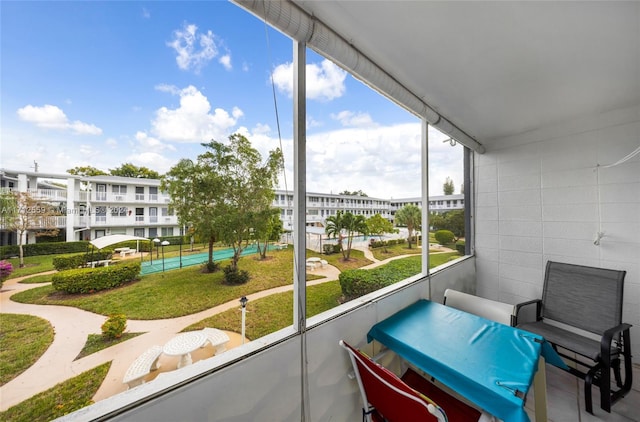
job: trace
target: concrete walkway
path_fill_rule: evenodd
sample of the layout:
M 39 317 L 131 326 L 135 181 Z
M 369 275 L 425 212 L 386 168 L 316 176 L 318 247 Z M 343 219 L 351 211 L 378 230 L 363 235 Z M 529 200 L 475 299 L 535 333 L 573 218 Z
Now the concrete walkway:
M 23 304 L 10 300 L 11 296 L 22 291 L 48 284 L 24 284 L 18 283 L 26 277 L 6 280 L 0 293 L 0 311 L 4 313 L 33 315 L 48 320 L 54 328 L 55 335 L 53 342 L 42 356 L 28 369 L 0 388 L 0 412 L 58 384 L 106 362 L 112 361 L 111 367 L 103 383 L 93 398 L 95 402 L 126 390 L 127 386 L 122 383 L 123 376 L 130 364 L 141 354 L 153 345 L 162 345 L 186 327 L 216 314 L 239 307 L 239 300 L 234 300 L 200 312 L 182 317 L 159 320 L 127 320 L 127 332 L 143 334 L 131 339 L 80 359 L 74 360 L 83 348 L 89 334 L 99 334 L 106 317 L 72 307 Z M 340 272 L 335 266 L 327 265 L 310 273 L 325 276 L 320 279 L 308 281 L 309 286 L 338 279 Z M 255 293 L 246 297 L 251 301 L 274 294 L 292 290 L 294 285 L 287 285 Z M 371 268 L 407 255 L 395 257 L 382 261 L 376 260 L 368 247 L 359 248 L 373 263 L 362 268 Z M 160 372 L 175 368 L 178 358 L 162 355 L 160 359 L 161 367 Z M 238 333 L 226 332 L 230 337 L 228 348 L 236 347 L 242 343 L 241 337 Z M 212 351 L 195 351 L 193 357 L 194 361 L 211 356 Z

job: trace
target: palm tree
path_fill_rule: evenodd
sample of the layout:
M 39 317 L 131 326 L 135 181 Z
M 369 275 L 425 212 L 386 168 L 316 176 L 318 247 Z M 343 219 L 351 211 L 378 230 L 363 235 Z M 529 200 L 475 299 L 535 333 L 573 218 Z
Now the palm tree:
M 361 233 L 366 234 L 368 230 L 365 217 L 361 215 L 355 215 L 349 212 L 338 211 L 335 216 L 331 216 L 327 217 L 326 222 L 325 233 L 330 237 L 338 237 L 342 254 L 345 261 L 350 259 L 350 255 L 353 239 L 353 235 L 356 233 Z M 345 249 L 342 244 L 343 238 L 343 231 L 345 231 L 347 236 L 347 246 Z
M 357 233 L 368 234 L 368 229 L 364 215 L 354 215 L 348 212 L 343 215 L 343 227 L 347 232 L 347 246 L 346 253 L 343 249 L 343 257 L 345 261 L 350 259 L 350 253 L 353 240 L 353 235 Z
M 408 204 L 396 212 L 395 219 L 396 217 L 396 224 L 403 225 L 407 226 L 408 232 L 408 240 L 409 250 L 412 246 L 413 233 L 416 228 L 421 226 L 421 209 L 413 204 Z
M 336 215 L 327 217 L 325 221 L 326 221 L 325 232 L 328 236 L 334 238 L 338 237 L 341 251 L 343 251 L 342 244 L 343 235 L 342 237 L 343 221 L 343 211 L 338 210 Z M 343 256 L 344 258 L 344 251 Z

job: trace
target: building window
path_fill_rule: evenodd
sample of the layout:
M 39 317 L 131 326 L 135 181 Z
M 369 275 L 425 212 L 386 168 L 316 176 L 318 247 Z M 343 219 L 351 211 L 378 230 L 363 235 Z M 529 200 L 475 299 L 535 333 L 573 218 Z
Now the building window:
M 107 199 L 106 188 L 106 184 L 97 184 L 96 187 L 96 192 L 95 199 L 98 201 L 106 201 Z
M 95 219 L 96 223 L 106 223 L 106 221 L 107 207 L 103 206 L 99 206 L 95 208 L 96 212 L 96 217 Z
M 136 208 L 135 211 L 135 221 L 139 223 L 140 222 L 144 222 L 144 208 Z
M 158 208 L 156 207 L 150 207 L 149 210 L 150 223 L 157 223 L 158 221 Z
M 158 199 L 158 188 L 156 187 L 149 187 L 149 200 L 152 201 L 157 201 Z
M 112 217 L 126 217 L 127 215 L 127 211 L 128 211 L 127 207 L 123 207 L 113 206 L 114 207 L 110 207 Z
M 144 187 L 140 186 L 136 186 L 138 187 L 135 187 L 135 199 L 138 201 L 144 201 L 145 197 L 144 196 Z
M 145 229 L 143 228 L 134 228 L 134 236 L 141 237 L 145 237 Z
M 105 230 L 95 230 L 95 239 L 106 236 L 105 235 Z
M 126 185 L 112 185 L 113 200 L 118 201 L 124 201 L 126 197 Z
M 149 228 L 149 238 L 156 238 L 158 236 L 157 229 L 158 228 Z
M 173 236 L 173 227 L 167 227 L 169 228 L 164 227 L 162 228 L 161 229 L 161 233 L 162 237 Z

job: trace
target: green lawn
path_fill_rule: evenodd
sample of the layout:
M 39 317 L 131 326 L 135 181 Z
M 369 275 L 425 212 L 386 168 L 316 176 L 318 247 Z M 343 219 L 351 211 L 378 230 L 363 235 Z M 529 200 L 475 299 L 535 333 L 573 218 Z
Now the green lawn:
M 108 362 L 59 384 L 44 392 L 38 394 L 0 413 L 0 420 L 15 422 L 46 422 L 55 419 L 92 404 L 92 399 L 106 376 L 112 362 Z
M 6 260 L 12 264 L 14 270 L 13 271 L 9 278 L 14 278 L 55 270 L 52 263 L 54 258 L 62 256 L 75 255 L 73 254 L 59 254 L 55 255 L 44 255 L 25 257 L 24 260 L 25 267 L 19 269 L 19 258 L 14 258 L 8 259 Z
M 22 303 L 45 304 L 72 306 L 103 315 L 123 313 L 130 319 L 140 319 L 144 320 L 170 318 L 192 314 L 249 294 L 275 287 L 291 284 L 293 277 L 292 261 L 293 249 L 269 252 L 267 260 L 259 260 L 254 256 L 242 257 L 239 263 L 239 268 L 249 271 L 251 278 L 247 284 L 236 286 L 223 285 L 223 273 L 219 271 L 215 273 L 203 273 L 198 265 L 164 273 L 157 273 L 144 276 L 138 281 L 116 289 L 87 295 L 70 295 L 58 293 L 50 286 L 44 286 L 16 294 L 11 299 Z
M 106 339 L 100 334 L 89 334 L 86 342 L 83 348 L 75 359 L 76 360 L 80 359 L 91 354 L 115 345 L 135 337 L 144 333 L 128 333 L 124 332 L 119 338 L 111 339 Z
M 293 292 L 285 292 L 248 302 L 247 307 L 246 332 L 246 338 L 255 339 L 292 325 L 293 307 Z M 307 287 L 307 318 L 330 309 L 339 305 L 342 295 L 339 280 Z M 188 327 L 183 331 L 197 330 L 206 327 L 213 327 L 229 331 L 241 332 L 241 312 L 237 309 L 232 309 L 205 319 Z M 430 255 L 430 269 L 461 256 L 457 252 Z M 408 272 L 416 275 L 420 270 L 421 256 L 414 256 L 397 260 L 394 265 L 402 264 L 413 269 Z M 405 276 L 400 276 L 398 281 Z
M 15 314 L 0 314 L 0 386 L 5 384 L 30 367 L 47 349 L 53 341 L 54 331 L 50 323 L 43 319 L 35 316 Z
M 247 303 L 246 329 L 245 333 L 247 338 L 252 339 L 258 338 L 293 324 L 293 292 L 285 292 L 276 294 Z M 307 288 L 307 318 L 339 305 L 339 299 L 342 295 L 339 282 L 336 280 Z M 206 327 L 214 327 L 228 331 L 241 332 L 241 312 L 237 309 L 232 309 L 203 320 L 184 329 L 184 331 L 196 330 Z

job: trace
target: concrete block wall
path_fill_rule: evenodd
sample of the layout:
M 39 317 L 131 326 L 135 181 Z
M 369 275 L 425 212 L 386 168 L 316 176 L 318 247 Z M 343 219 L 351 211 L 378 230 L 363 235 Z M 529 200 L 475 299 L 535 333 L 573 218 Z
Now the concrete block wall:
M 631 336 L 637 363 L 640 349 L 640 154 L 624 163 L 608 168 L 603 167 L 615 163 L 640 146 L 640 106 L 569 121 L 559 125 L 492 142 L 484 155 L 475 154 L 476 234 L 477 294 L 512 304 L 541 296 L 545 264 L 549 260 L 616 269 L 626 270 L 624 320 L 634 325 Z M 605 232 L 598 246 L 593 242 L 597 232 Z

